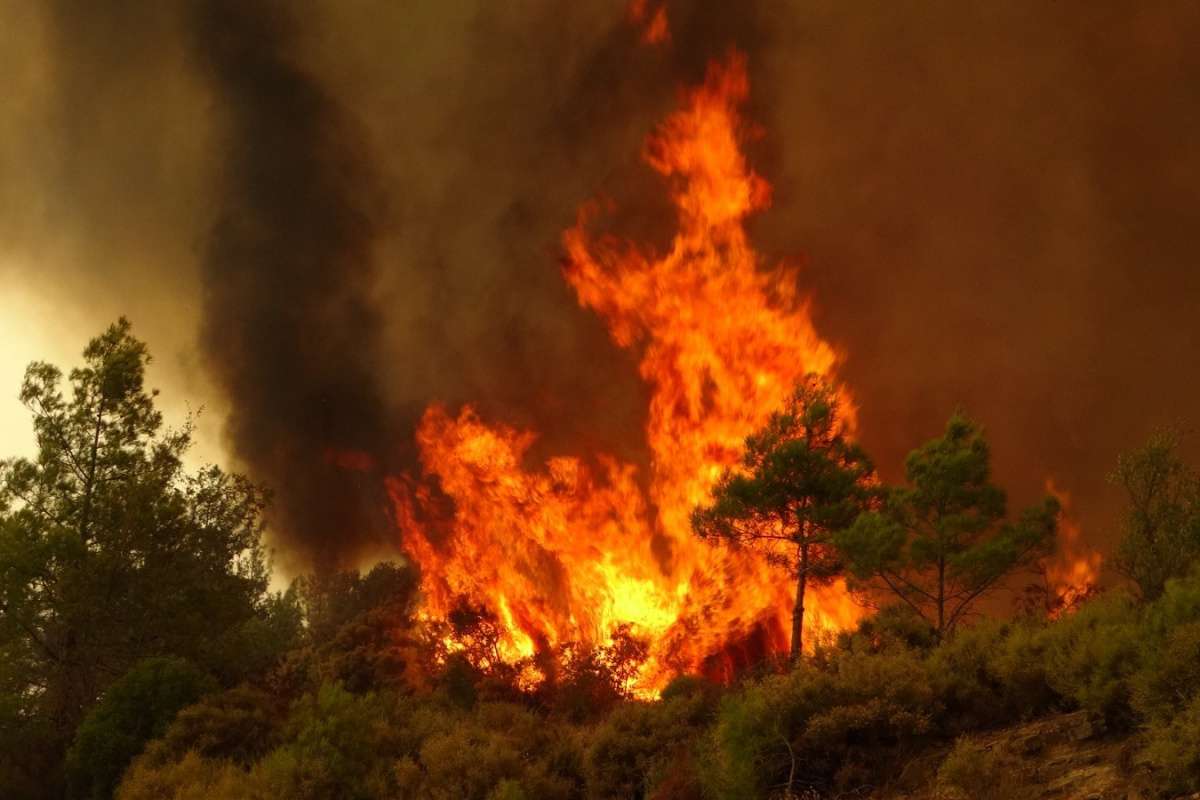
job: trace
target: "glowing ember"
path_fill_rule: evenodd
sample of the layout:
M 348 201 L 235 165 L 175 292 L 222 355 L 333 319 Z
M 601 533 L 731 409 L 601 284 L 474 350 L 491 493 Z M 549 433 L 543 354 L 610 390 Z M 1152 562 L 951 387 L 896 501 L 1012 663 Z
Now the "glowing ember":
M 829 373 L 838 356 L 814 331 L 805 301 L 796 294 L 796 271 L 781 265 L 766 271 L 747 239 L 743 220 L 769 203 L 770 186 L 747 166 L 740 147 L 747 131 L 738 111 L 749 90 L 744 61 L 736 54 L 723 64 L 713 64 L 705 84 L 687 94 L 683 108 L 670 116 L 647 141 L 645 160 L 670 181 L 679 227 L 670 248 L 662 255 L 608 236 L 593 239 L 587 227 L 597 210 L 588 207 L 563 238 L 568 257 L 564 275 L 582 305 L 602 315 L 619 346 L 640 349 L 640 373 L 652 390 L 646 434 L 652 460 L 647 489 L 638 483 L 635 467 L 596 455 L 596 470 L 574 457 L 553 458 L 535 472 L 521 466 L 536 434 L 482 421 L 470 407 L 453 414 L 438 405 L 427 409 L 417 434 L 427 478 L 434 478 L 444 498 L 424 481 L 397 479 L 390 484 L 408 552 L 421 564 L 428 614 L 445 616 L 461 598 L 493 612 L 505 628 L 502 655 L 511 660 L 569 642 L 603 643 L 623 623 L 650 642 L 650 655 L 637 684 L 642 691 L 660 687 L 674 672 L 703 670 L 718 676 L 765 653 L 786 650 L 794 581 L 756 556 L 702 543 L 690 531 L 689 514 L 708 494 L 723 468 L 737 461 L 745 436 L 761 426 L 806 372 Z M 853 624 L 861 613 L 840 585 L 809 592 L 810 627 L 835 630 Z

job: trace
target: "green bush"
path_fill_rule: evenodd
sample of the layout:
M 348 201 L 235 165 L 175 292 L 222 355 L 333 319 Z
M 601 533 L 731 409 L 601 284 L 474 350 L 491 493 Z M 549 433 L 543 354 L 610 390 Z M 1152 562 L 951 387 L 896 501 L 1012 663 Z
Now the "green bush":
M 461 724 L 432 735 L 421 747 L 420 758 L 425 774 L 420 796 L 438 800 L 456 798 L 463 800 L 484 800 L 503 783 L 516 783 L 522 769 L 522 752 L 504 732 L 468 724 Z
M 1012 714 L 1012 702 L 995 668 L 997 657 L 1003 645 L 1006 629 L 1002 623 L 989 620 L 974 626 L 962 628 L 934 650 L 925 662 L 930 685 L 937 700 L 940 726 L 944 733 L 954 734 L 1009 718 Z
M 1181 625 L 1200 621 L 1200 564 L 1197 564 L 1187 576 L 1168 581 L 1164 592 L 1160 598 L 1147 608 L 1145 621 L 1148 631 L 1162 637 Z
M 1030 618 L 1021 618 L 1006 626 L 1005 633 L 991 654 L 988 671 L 1000 687 L 1004 695 L 1004 719 L 1026 719 L 1069 704 L 1051 685 L 1048 674 L 1046 652 L 1047 645 L 1046 622 Z
M 1086 604 L 1075 613 L 1047 626 L 1044 637 L 1047 682 L 1058 693 L 1116 729 L 1127 728 L 1135 722 L 1130 702 L 1132 693 L 1131 677 L 1139 668 L 1147 646 L 1139 609 L 1128 595 L 1113 592 Z
M 833 652 L 826 654 L 827 661 L 821 668 L 807 663 L 788 674 L 766 677 L 724 697 L 700 767 L 707 791 L 718 798 L 762 797 L 771 787 L 845 787 L 881 776 L 888 769 L 887 756 L 931 731 L 934 696 L 918 653 L 905 649 L 877 653 Z
M 179 712 L 162 738 L 147 746 L 146 757 L 159 764 L 182 759 L 190 751 L 204 758 L 229 760 L 247 768 L 278 744 L 285 713 L 278 699 L 259 689 L 243 685 L 233 689 L 211 695 Z
M 1030 795 L 1019 784 L 1011 760 L 995 749 L 985 747 L 971 738 L 965 737 L 959 739 L 938 770 L 937 779 L 938 796 L 947 800 L 1016 800 Z
M 585 759 L 585 770 L 589 797 L 598 799 L 644 797 L 671 773 L 678 773 L 686 762 L 688 744 L 697 737 L 714 712 L 710 699 L 702 684 L 676 682 L 664 690 L 665 699 L 655 703 L 631 702 L 617 708 L 590 733 Z M 673 774 L 674 782 L 684 781 L 685 775 Z
M 839 642 L 842 649 L 869 650 L 878 651 L 900 647 L 927 651 L 933 648 L 937 641 L 936 630 L 910 607 L 903 604 L 896 604 L 883 608 L 876 614 L 864 620 L 854 632 L 840 635 Z
M 1148 760 L 1155 769 L 1154 778 L 1163 795 L 1172 797 L 1200 791 L 1200 695 L 1197 695 L 1173 717 L 1154 721 L 1148 727 L 1145 754 Z
M 217 688 L 213 679 L 188 662 L 174 658 L 151 658 L 141 662 L 108 688 L 103 697 L 85 718 L 77 730 L 74 742 L 67 755 L 68 783 L 72 797 L 101 799 L 110 797 L 123 771 L 151 738 L 161 736 L 179 711 Z
M 491 800 L 497 796 L 515 796 L 518 790 L 531 799 L 566 800 L 583 796 L 582 758 L 574 732 L 542 714 L 510 703 L 482 702 L 469 712 L 437 694 L 416 700 L 409 700 L 395 716 L 392 742 L 377 755 L 382 760 L 390 760 L 395 796 L 420 800 L 448 800 L 452 798 Z
M 789 749 L 795 733 L 801 729 L 803 722 L 819 705 L 823 687 L 819 685 L 821 676 L 808 667 L 802 666 L 792 674 L 768 676 L 724 697 L 721 704 L 716 722 L 709 734 L 710 741 L 701 761 L 702 780 L 709 794 L 721 800 L 758 797 L 764 795 L 768 787 L 788 775 L 793 761 Z
M 227 762 L 205 759 L 195 753 L 188 753 L 178 761 L 156 765 L 145 759 L 138 759 L 128 771 L 116 793 L 116 800 L 268 800 L 246 772 Z
M 1062 702 L 1061 695 L 1050 683 L 1046 667 L 1045 625 L 1032 620 L 1020 620 L 1009 623 L 991 620 L 960 630 L 931 653 L 925 661 L 930 683 L 937 700 L 939 728 L 946 734 L 953 734 L 1027 718 L 1047 711 Z
M 1200 691 L 1200 623 L 1188 623 L 1174 630 L 1162 645 L 1147 648 L 1142 667 L 1133 678 L 1133 705 L 1142 717 L 1149 719 L 1166 719 L 1172 716 Z
M 286 743 L 269 754 L 253 770 L 271 796 L 291 800 L 353 800 L 388 797 L 395 783 L 389 768 L 389 755 L 396 752 L 398 739 L 393 721 L 395 706 L 393 698 L 385 693 L 353 695 L 337 684 L 323 686 L 316 694 L 305 696 L 294 707 L 285 729 Z
M 895 650 L 872 655 L 846 654 L 833 664 L 833 695 L 809 716 L 800 739 L 799 754 L 808 771 L 832 781 L 835 788 L 845 790 L 866 782 L 874 782 L 886 768 L 887 756 L 903 745 L 923 737 L 931 730 L 934 695 L 923 670 L 919 654 L 908 650 Z
M 820 647 L 802 665 L 783 674 L 763 672 L 727 689 L 695 676 L 676 677 L 653 703 L 621 698 L 624 669 L 638 660 L 601 649 L 580 650 L 559 679 L 540 692 L 522 693 L 507 673 L 491 673 L 465 656 L 448 658 L 429 671 L 430 682 L 415 687 L 402 679 L 410 652 L 396 647 L 421 647 L 409 629 L 391 633 L 373 611 L 357 615 L 318 645 L 305 647 L 283 670 L 288 687 L 317 685 L 283 711 L 287 694 L 244 687 L 209 696 L 184 710 L 125 775 L 120 799 L 211 797 L 245 800 L 371 800 L 400 797 L 416 800 L 610 800 L 717 800 L 773 797 L 786 788 L 832 795 L 889 780 L 917 747 L 1054 710 L 1080 707 L 1123 727 L 1147 724 L 1145 757 L 1166 791 L 1192 791 L 1200 713 L 1200 577 L 1172 581 L 1154 605 L 1139 605 L 1120 593 L 1099 597 L 1058 621 L 983 621 L 935 645 L 909 615 L 895 609 Z M 943 798 L 1022 798 L 1015 759 L 962 738 L 937 773 L 937 790 Z M 320 683 L 322 676 L 345 677 L 353 683 Z M 1187 712 L 1172 718 L 1173 710 L 1190 702 Z M 372 687 L 395 684 L 404 694 Z

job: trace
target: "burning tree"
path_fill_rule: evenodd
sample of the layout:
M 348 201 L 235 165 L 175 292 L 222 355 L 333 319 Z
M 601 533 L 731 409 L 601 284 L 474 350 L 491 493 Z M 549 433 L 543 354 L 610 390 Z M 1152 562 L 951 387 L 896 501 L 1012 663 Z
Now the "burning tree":
M 786 568 L 796 581 L 790 655 L 793 664 L 799 660 L 802 650 L 806 591 L 810 582 L 827 582 L 842 571 L 842 560 L 832 540 L 835 533 L 850 526 L 874 497 L 872 465 L 864 451 L 850 440 L 837 392 L 826 380 L 810 374 L 798 385 L 783 412 L 773 414 L 761 430 L 747 438 L 745 452 L 738 468 L 727 470 L 715 488 L 711 505 L 697 509 L 692 516 L 693 529 L 701 537 L 760 548 L 771 562 Z
M 715 546 L 694 535 L 690 521 L 693 508 L 706 501 L 724 469 L 738 464 L 746 436 L 763 427 L 807 373 L 830 374 L 838 354 L 816 331 L 795 265 L 770 263 L 754 249 L 744 222 L 770 204 L 770 185 L 747 162 L 741 145 L 760 134 L 741 112 L 750 90 L 744 57 L 736 53 L 710 66 L 703 84 L 686 90 L 681 105 L 648 136 L 642 156 L 663 178 L 677 212 L 675 234 L 663 249 L 621 237 L 605 217 L 606 203 L 588 203 L 564 238 L 563 276 L 582 306 L 601 315 L 615 344 L 638 353 L 638 369 L 649 390 L 645 430 L 649 469 L 597 452 L 589 456 L 563 451 L 539 466 L 531 456 L 538 432 L 487 419 L 469 405 L 456 411 L 437 405 L 428 408 L 416 433 L 423 474 L 394 476 L 388 484 L 408 556 L 421 565 L 423 608 L 430 618 L 447 618 L 462 597 L 495 616 L 501 658 L 511 664 L 571 641 L 599 647 L 626 623 L 650 646 L 637 680 L 639 691 L 653 692 L 678 673 L 725 669 L 726 654 L 754 637 L 770 649 L 782 649 L 794 599 L 774 568 L 749 550 Z M 862 611 L 836 582 L 807 596 L 809 620 L 839 630 L 853 625 Z

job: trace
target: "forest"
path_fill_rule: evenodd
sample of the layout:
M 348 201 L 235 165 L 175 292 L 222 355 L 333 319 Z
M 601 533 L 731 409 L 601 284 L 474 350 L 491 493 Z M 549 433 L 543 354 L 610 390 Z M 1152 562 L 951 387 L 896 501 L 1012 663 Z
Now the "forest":
M 81 364 L 66 373 L 47 363 L 30 364 L 19 392 L 36 434 L 37 454 L 0 465 L 0 796 L 7 798 L 286 798 L 523 800 L 879 797 L 1034 798 L 1007 750 L 986 743 L 992 731 L 1070 713 L 1090 740 L 1121 743 L 1118 770 L 1140 796 L 1170 798 L 1200 790 L 1200 474 L 1180 456 L 1181 433 L 1164 429 L 1111 465 L 1109 480 L 1126 501 L 1110 579 L 1066 594 L 1035 578 L 1054 549 L 1059 506 L 1052 496 L 1014 515 L 990 475 L 986 432 L 966 414 L 954 414 L 942 435 L 911 451 L 904 486 L 885 486 L 846 426 L 835 387 L 811 375 L 759 433 L 691 519 L 695 534 L 730 547 L 749 548 L 778 567 L 779 580 L 797 588 L 790 652 L 771 653 L 723 683 L 698 674 L 678 674 L 651 697 L 635 683 L 647 648 L 634 629 L 622 627 L 606 642 L 569 642 L 517 662 L 501 656 L 499 624 L 490 611 L 463 603 L 443 619 L 423 614 L 419 570 L 400 555 L 361 571 L 318 570 L 274 591 L 263 520 L 271 490 L 214 466 L 186 468 L 193 427 L 167 428 L 146 379 L 149 351 L 123 319 L 86 345 Z M 841 576 L 868 611 L 855 629 L 803 638 L 805 589 Z

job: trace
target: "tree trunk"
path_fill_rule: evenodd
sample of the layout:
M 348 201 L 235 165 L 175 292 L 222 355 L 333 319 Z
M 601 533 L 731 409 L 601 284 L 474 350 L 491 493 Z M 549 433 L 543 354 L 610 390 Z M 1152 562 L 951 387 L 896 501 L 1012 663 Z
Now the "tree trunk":
M 802 655 L 803 633 L 803 622 L 805 610 L 805 597 L 807 580 L 808 558 L 808 543 L 801 543 L 799 547 L 799 563 L 797 573 L 797 586 L 792 618 L 792 631 L 790 657 L 791 665 L 799 665 Z
M 937 598 L 938 618 L 937 637 L 940 642 L 944 638 L 945 630 L 945 561 L 944 557 L 939 557 L 938 568 L 938 594 Z

